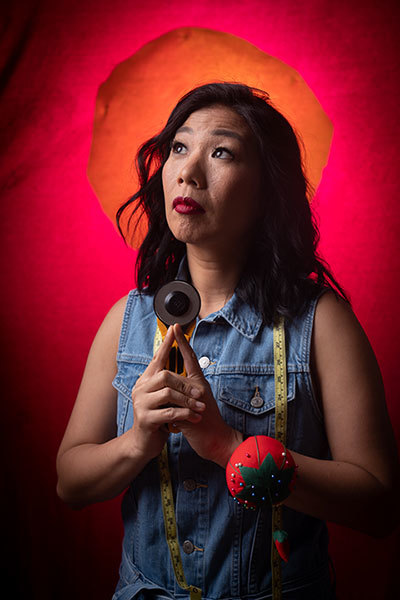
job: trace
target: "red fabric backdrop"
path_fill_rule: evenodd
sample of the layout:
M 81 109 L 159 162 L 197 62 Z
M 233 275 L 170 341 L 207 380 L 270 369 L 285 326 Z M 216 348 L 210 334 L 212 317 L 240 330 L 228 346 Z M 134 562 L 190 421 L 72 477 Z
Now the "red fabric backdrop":
M 97 88 L 115 66 L 147 42 L 173 28 L 187 25 L 213 28 L 239 35 L 298 70 L 318 97 L 335 128 L 330 159 L 315 201 L 322 237 L 321 250 L 352 297 L 354 308 L 374 347 L 383 372 L 389 409 L 397 433 L 399 420 L 397 347 L 400 333 L 397 319 L 398 237 L 399 147 L 399 10 L 397 1 L 310 0 L 306 2 L 261 0 L 218 2 L 214 0 L 183 1 L 65 0 L 17 0 L 3 11 L 0 63 L 1 156 L 0 167 L 1 202 L 2 348 L 2 410 L 4 421 L 3 518 L 8 530 L 6 567 L 14 589 L 12 598 L 109 599 L 117 578 L 121 533 L 118 500 L 72 513 L 55 496 L 55 456 L 76 395 L 90 343 L 108 307 L 132 287 L 134 255 L 124 245 L 103 213 L 86 180 L 86 169 Z M 331 548 L 338 573 L 338 599 L 394 598 L 395 535 L 382 542 L 337 526 L 331 526 Z

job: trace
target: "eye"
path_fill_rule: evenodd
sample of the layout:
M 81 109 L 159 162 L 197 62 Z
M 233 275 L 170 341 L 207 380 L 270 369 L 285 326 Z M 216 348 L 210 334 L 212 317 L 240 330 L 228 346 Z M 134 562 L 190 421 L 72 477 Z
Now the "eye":
M 225 158 L 232 159 L 235 157 L 231 151 L 224 147 L 219 147 L 214 150 L 212 155 L 213 157 L 227 159 Z
M 182 143 L 176 140 L 173 140 L 171 143 L 172 152 L 176 154 L 183 154 L 187 150 L 186 146 Z

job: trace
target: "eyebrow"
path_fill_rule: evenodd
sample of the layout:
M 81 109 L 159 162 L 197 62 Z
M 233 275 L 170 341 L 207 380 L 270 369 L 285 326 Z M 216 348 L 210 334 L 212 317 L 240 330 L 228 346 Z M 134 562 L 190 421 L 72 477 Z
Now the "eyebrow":
M 211 134 L 216 136 L 220 136 L 229 137 L 237 139 L 241 142 L 244 142 L 243 137 L 239 134 L 231 130 L 221 128 L 212 131 Z M 182 126 L 177 130 L 176 134 L 183 132 L 192 133 L 193 133 L 193 129 L 187 126 Z

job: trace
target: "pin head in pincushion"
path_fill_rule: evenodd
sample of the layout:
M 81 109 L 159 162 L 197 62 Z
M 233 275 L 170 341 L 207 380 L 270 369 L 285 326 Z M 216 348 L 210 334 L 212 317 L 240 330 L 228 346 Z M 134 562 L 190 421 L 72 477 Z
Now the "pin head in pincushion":
M 229 491 L 237 502 L 252 510 L 258 507 L 268 507 L 279 504 L 288 496 L 293 488 L 296 476 L 296 466 L 290 451 L 285 448 L 282 443 L 275 439 L 267 436 L 251 436 L 240 444 L 233 453 L 226 467 L 226 479 Z

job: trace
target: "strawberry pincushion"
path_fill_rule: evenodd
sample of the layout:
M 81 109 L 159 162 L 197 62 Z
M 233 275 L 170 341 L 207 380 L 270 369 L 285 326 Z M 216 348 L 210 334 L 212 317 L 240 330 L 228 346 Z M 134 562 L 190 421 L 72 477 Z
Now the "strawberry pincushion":
M 290 451 L 285 448 L 282 443 L 275 439 L 267 436 L 253 436 L 248 438 L 239 445 L 233 453 L 226 467 L 226 479 L 229 490 L 235 500 L 247 508 L 266 507 L 279 504 L 288 497 L 293 487 L 296 475 L 296 466 Z

